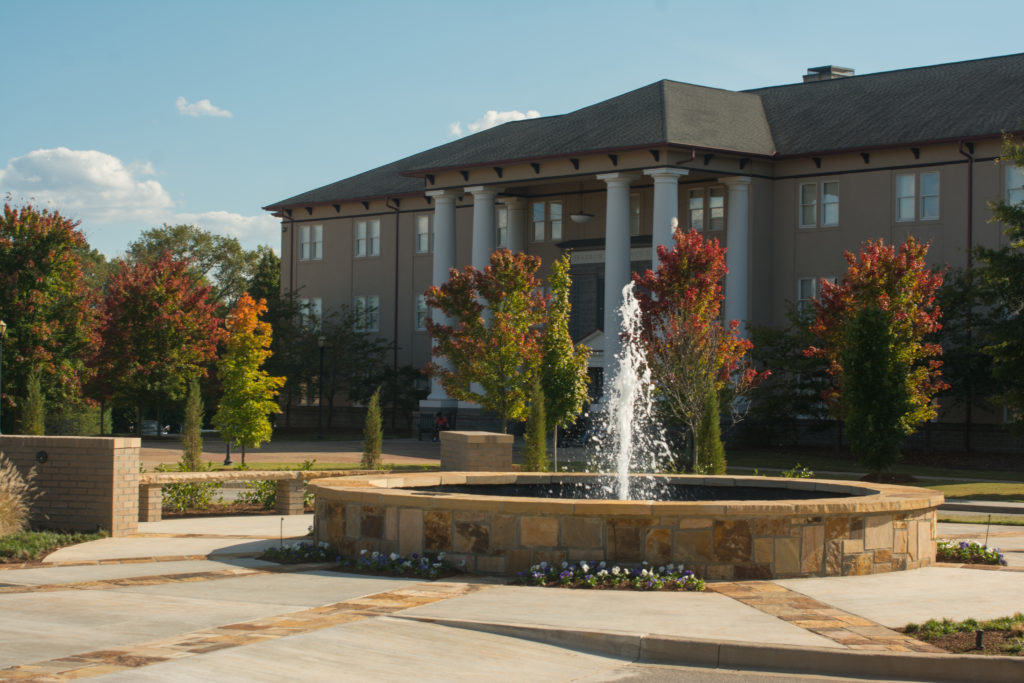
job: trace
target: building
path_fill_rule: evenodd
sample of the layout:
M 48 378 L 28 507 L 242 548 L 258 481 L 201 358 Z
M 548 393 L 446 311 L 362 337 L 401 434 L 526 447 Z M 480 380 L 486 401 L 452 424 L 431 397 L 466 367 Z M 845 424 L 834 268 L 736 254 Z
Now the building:
M 483 266 L 495 246 L 527 251 L 549 262 L 572 249 L 574 337 L 593 345 L 596 375 L 617 344 L 615 310 L 604 303 L 617 299 L 631 272 L 652 266 L 652 245 L 669 244 L 673 219 L 719 239 L 727 248 L 726 319 L 782 325 L 787 301 L 811 298 L 820 278 L 840 276 L 846 268 L 842 253 L 873 237 L 898 242 L 911 235 L 932 243 L 930 258 L 936 264 L 964 265 L 969 245 L 997 246 L 1004 240 L 1001 226 L 989 223 L 988 200 L 1024 198 L 1024 180 L 1018 170 L 997 164 L 1002 133 L 1024 130 L 1024 54 L 857 76 L 852 69 L 830 66 L 811 68 L 799 83 L 739 92 L 664 80 L 567 114 L 507 123 L 264 207 L 282 219 L 282 283 L 319 311 L 346 304 L 365 310 L 365 328 L 397 343 L 397 362 L 425 365 L 430 351 L 423 291 L 446 279 L 450 267 Z M 435 382 L 427 406 L 446 405 L 447 396 Z

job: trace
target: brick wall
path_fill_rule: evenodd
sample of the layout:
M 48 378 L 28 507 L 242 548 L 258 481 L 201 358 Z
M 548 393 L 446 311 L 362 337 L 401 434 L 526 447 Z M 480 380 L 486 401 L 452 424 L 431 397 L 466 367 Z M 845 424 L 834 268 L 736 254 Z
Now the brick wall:
M 0 451 L 14 463 L 24 474 L 34 466 L 36 471 L 36 485 L 41 494 L 33 507 L 31 521 L 35 527 L 82 531 L 94 531 L 99 528 L 105 529 L 115 536 L 131 534 L 137 532 L 139 513 L 139 458 L 140 440 L 136 438 L 81 437 L 3 435 L 0 439 Z

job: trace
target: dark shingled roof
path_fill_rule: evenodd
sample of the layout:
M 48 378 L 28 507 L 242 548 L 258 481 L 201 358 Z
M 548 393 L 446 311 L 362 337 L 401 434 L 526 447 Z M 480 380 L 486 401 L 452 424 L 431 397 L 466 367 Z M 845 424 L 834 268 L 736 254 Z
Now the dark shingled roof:
M 1024 54 L 992 58 L 736 92 L 664 80 L 570 113 L 507 123 L 264 207 L 268 209 L 421 192 L 424 186 L 422 179 L 401 174 L 625 148 L 670 144 L 764 156 L 786 156 L 993 135 L 1024 128 Z

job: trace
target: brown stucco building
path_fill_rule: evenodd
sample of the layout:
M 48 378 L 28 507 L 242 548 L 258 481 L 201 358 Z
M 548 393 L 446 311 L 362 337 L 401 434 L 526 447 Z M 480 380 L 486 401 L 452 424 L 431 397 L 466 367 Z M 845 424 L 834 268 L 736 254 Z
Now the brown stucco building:
M 282 219 L 282 284 L 324 311 L 343 304 L 367 308 L 366 328 L 398 345 L 398 362 L 424 366 L 430 353 L 422 294 L 432 284 L 444 281 L 450 267 L 482 266 L 496 245 L 526 251 L 549 262 L 571 248 L 574 280 L 572 334 L 597 348 L 592 365 L 603 367 L 618 338 L 604 333 L 615 323 L 613 307 L 605 305 L 628 280 L 629 272 L 651 266 L 652 245 L 669 243 L 672 220 L 721 240 L 728 248 L 725 317 L 763 324 L 783 324 L 787 301 L 813 296 L 818 278 L 840 276 L 846 268 L 842 253 L 873 237 L 898 242 L 910 235 L 931 242 L 930 260 L 937 265 L 964 266 L 969 245 L 1002 245 L 1002 226 L 990 222 L 989 200 L 1024 199 L 1024 180 L 1018 170 L 997 163 L 1003 133 L 1024 130 L 1024 54 L 863 75 L 834 66 L 811 68 L 799 83 L 738 92 L 664 80 L 567 114 L 507 123 L 264 207 Z M 427 406 L 445 405 L 443 390 L 434 385 Z

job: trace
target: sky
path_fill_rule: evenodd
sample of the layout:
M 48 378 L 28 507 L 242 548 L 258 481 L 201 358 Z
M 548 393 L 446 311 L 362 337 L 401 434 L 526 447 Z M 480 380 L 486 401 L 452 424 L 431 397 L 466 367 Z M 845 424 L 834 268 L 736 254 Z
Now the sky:
M 1018 2 L 813 2 L 774 0 L 505 1 L 316 1 L 0 0 L 0 196 L 52 208 L 80 220 L 90 244 L 111 257 L 123 252 L 142 230 L 165 223 L 189 223 L 240 239 L 244 246 L 279 245 L 279 224 L 260 207 L 508 120 L 568 112 L 665 78 L 733 90 L 797 82 L 808 67 L 831 64 L 854 68 L 858 74 L 1021 52 Z

